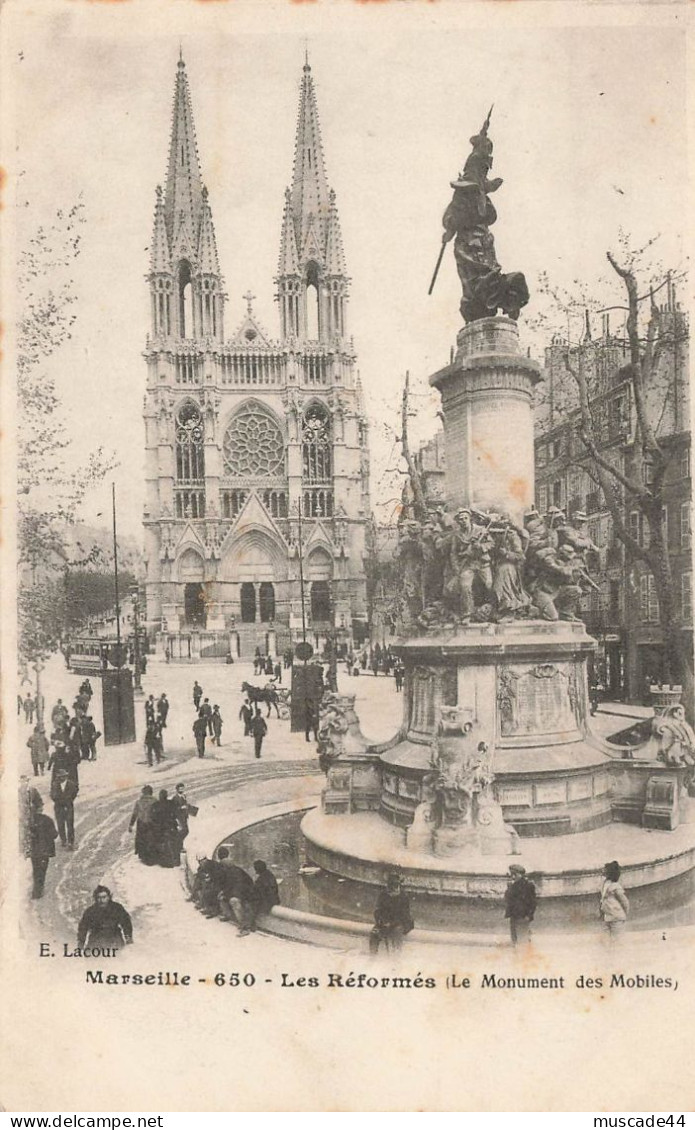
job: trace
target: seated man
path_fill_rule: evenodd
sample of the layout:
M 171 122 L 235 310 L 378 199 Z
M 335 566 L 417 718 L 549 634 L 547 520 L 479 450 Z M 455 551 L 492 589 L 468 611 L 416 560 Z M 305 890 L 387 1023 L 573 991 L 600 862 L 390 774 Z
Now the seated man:
M 280 900 L 277 880 L 263 860 L 256 860 L 253 865 L 256 875 L 253 885 L 253 892 L 249 925 L 251 931 L 255 930 L 257 918 L 268 913 L 274 906 L 279 904 Z
M 224 876 L 222 864 L 212 860 L 205 858 L 200 861 L 192 889 L 192 899 L 195 905 L 208 917 L 216 916 L 219 909 L 219 896 Z
M 239 932 L 242 936 L 248 934 L 252 928 L 254 887 L 252 879 L 246 871 L 234 864 L 230 856 L 229 849 L 223 846 L 217 852 L 220 881 L 218 899 L 219 913 L 222 920 L 235 921 L 239 927 Z
M 370 953 L 377 954 L 380 943 L 384 941 L 388 950 L 399 950 L 402 945 L 403 937 L 415 927 L 411 916 L 409 899 L 403 891 L 400 876 L 396 873 L 389 873 L 386 888 L 379 896 L 374 916 L 375 924 L 370 936 Z

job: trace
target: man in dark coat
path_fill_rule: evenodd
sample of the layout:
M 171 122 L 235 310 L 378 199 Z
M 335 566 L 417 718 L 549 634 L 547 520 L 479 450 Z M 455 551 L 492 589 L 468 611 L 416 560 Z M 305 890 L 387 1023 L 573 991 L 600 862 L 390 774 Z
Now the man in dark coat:
M 212 738 L 212 744 L 216 744 L 219 748 L 221 744 L 221 736 L 223 721 L 222 717 L 221 717 L 219 705 L 214 704 L 211 719 L 213 737 Z
M 26 858 L 31 858 L 31 833 L 36 813 L 42 809 L 43 801 L 39 792 L 34 786 L 29 784 L 29 777 L 23 773 L 20 778 L 19 801 L 19 844 L 22 855 Z
M 196 711 L 198 710 L 203 693 L 203 689 L 199 684 L 197 680 L 195 680 L 193 688 L 193 701 Z
M 257 706 L 253 717 L 250 723 L 250 731 L 254 741 L 254 748 L 255 758 L 260 759 L 263 740 L 268 731 L 267 723 L 261 714 L 258 706 Z
M 215 917 L 219 911 L 218 897 L 221 890 L 224 877 L 224 870 L 221 863 L 204 857 L 199 863 L 192 889 L 192 899 L 197 908 L 201 910 L 207 917 Z
M 67 708 L 63 703 L 61 698 L 59 698 L 51 713 L 51 720 L 55 729 L 57 729 L 62 725 L 69 723 L 69 713 Z
M 59 771 L 65 769 L 68 775 L 79 788 L 78 768 L 80 757 L 79 751 L 72 741 L 66 741 L 57 737 L 54 742 L 54 749 L 49 758 L 47 768 L 52 771 L 52 785 L 55 780 Z
M 154 695 L 151 693 L 145 703 L 145 714 L 146 726 L 155 723 L 155 711 L 156 709 Z
M 249 930 L 254 931 L 256 927 L 257 917 L 269 913 L 272 907 L 279 904 L 280 900 L 277 880 L 263 860 L 256 860 L 253 865 L 256 876 L 253 883 L 253 893 L 251 903 L 251 913 L 249 917 Z
M 380 943 L 384 941 L 388 950 L 399 950 L 402 945 L 403 937 L 414 928 L 408 896 L 402 891 L 401 878 L 396 872 L 388 875 L 386 889 L 379 895 L 374 916 L 375 924 L 370 935 L 370 953 L 377 954 Z
M 54 805 L 55 820 L 62 846 L 72 850 L 74 846 L 74 801 L 77 794 L 77 785 L 68 775 L 67 770 L 61 768 L 56 774 L 51 785 L 50 795 Z
M 35 810 L 30 831 L 30 856 L 32 864 L 33 882 L 32 899 L 42 898 L 44 891 L 45 879 L 50 859 L 55 857 L 55 840 L 58 834 L 53 821 L 41 811 L 43 806 L 40 802 L 35 804 Z
M 166 728 L 168 714 L 170 706 L 166 693 L 163 692 L 157 703 L 158 716 L 163 728 Z
M 182 851 L 184 842 L 189 833 L 188 817 L 197 815 L 198 811 L 197 807 L 189 803 L 185 793 L 185 784 L 181 782 L 176 785 L 176 789 L 171 801 L 172 806 L 174 810 L 181 847 Z
M 219 912 L 222 919 L 236 922 L 239 927 L 239 935 L 247 935 L 252 928 L 253 914 L 254 884 L 247 872 L 233 863 L 228 848 L 224 847 L 218 849 L 217 856 L 222 869 L 219 873 L 220 883 L 218 898 Z
M 209 698 L 205 697 L 199 708 L 199 716 L 205 719 L 208 735 L 212 737 L 213 733 L 212 720 L 212 708 L 209 701 Z
M 244 736 L 249 736 L 251 732 L 251 723 L 253 716 L 253 711 L 250 703 L 248 699 L 244 699 L 239 714 L 239 718 L 244 722 Z
M 512 944 L 528 943 L 530 939 L 530 925 L 534 918 L 537 901 L 536 889 L 534 883 L 527 879 L 525 868 L 518 864 L 512 864 L 509 868 L 510 881 L 505 893 L 505 918 L 509 920 L 510 932 Z
M 151 766 L 162 761 L 162 752 L 161 731 L 157 722 L 153 719 L 147 726 L 145 737 L 145 747 L 148 765 Z
M 91 948 L 100 947 L 118 949 L 133 942 L 133 931 L 131 918 L 121 904 L 113 901 L 110 889 L 100 885 L 93 892 L 94 903 L 83 913 L 78 928 L 77 945 L 81 950 L 87 946 Z
M 81 744 L 82 760 L 96 761 L 97 757 L 96 743 L 100 733 L 96 728 L 93 721 L 92 716 L 87 714 L 83 720 L 81 726 Z
M 198 757 L 202 759 L 205 755 L 205 744 L 207 729 L 207 722 L 205 716 L 199 716 L 195 721 L 192 728 L 196 743 Z
M 315 741 L 318 741 L 319 718 L 318 705 L 312 700 L 307 698 L 305 706 L 305 741 L 310 742 L 310 733 L 313 733 Z
M 34 776 L 43 775 L 48 757 L 48 741 L 42 724 L 37 723 L 31 736 L 26 744 L 30 750 Z

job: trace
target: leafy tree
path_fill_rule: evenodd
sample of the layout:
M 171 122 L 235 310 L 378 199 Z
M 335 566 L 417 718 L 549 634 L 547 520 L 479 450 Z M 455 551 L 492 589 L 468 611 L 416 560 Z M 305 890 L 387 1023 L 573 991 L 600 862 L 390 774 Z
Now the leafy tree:
M 66 211 L 59 208 L 52 219 L 24 238 L 18 260 L 17 285 L 19 312 L 17 323 L 18 511 L 19 584 L 18 604 L 20 658 L 40 669 L 47 655 L 57 647 L 65 625 L 65 596 L 60 569 L 72 565 L 83 566 L 97 562 L 99 554 L 96 548 L 82 554 L 79 561 L 72 560 L 65 537 L 66 527 L 75 521 L 79 506 L 88 490 L 113 466 L 100 449 L 89 456 L 84 466 L 68 468 L 71 442 L 65 427 L 55 380 L 46 363 L 70 338 L 76 315 L 76 292 L 71 270 L 80 251 L 85 214 L 81 200 Z

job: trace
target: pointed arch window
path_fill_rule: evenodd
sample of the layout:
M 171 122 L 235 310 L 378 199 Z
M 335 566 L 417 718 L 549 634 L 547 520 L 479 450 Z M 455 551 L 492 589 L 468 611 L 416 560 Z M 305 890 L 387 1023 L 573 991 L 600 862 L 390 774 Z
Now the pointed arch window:
M 178 273 L 179 325 L 180 338 L 185 339 L 194 336 L 193 299 L 192 277 L 190 264 L 186 260 L 182 260 L 179 265 Z
M 205 474 L 204 457 L 204 428 L 202 416 L 198 407 L 191 402 L 187 402 L 178 411 L 176 426 L 176 475 L 178 483 L 198 483 L 204 481 Z
M 330 483 L 332 479 L 332 443 L 330 418 L 326 409 L 320 405 L 314 405 L 307 410 L 304 417 L 302 436 L 303 476 L 305 485 Z
M 320 289 L 319 271 L 316 263 L 312 262 L 308 265 L 306 276 L 305 304 L 306 318 L 306 335 L 308 340 L 319 340 L 321 332 L 321 324 L 320 303 L 319 299 Z

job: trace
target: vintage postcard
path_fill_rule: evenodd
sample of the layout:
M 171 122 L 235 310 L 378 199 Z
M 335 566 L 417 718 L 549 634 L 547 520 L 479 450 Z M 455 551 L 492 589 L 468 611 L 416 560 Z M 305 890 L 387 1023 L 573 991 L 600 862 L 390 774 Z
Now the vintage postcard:
M 258 3 L 191 0 L 6 0 L 2 6 L 3 564 L 2 1109 L 14 1112 L 244 1112 L 659 1111 L 682 1127 L 693 1098 L 690 1037 L 695 996 L 695 727 L 693 680 L 689 129 L 692 7 L 681 3 Z

